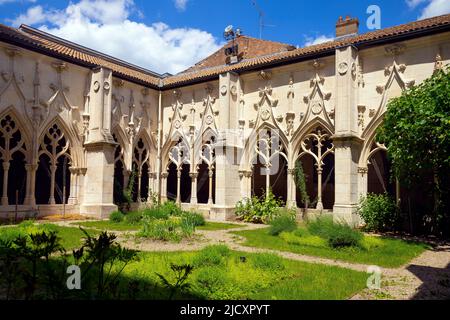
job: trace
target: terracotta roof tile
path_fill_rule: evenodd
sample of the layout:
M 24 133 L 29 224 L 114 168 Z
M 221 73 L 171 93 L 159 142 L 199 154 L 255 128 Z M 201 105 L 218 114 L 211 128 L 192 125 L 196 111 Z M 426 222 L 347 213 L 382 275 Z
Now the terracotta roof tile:
M 224 64 L 225 60 L 223 48 L 182 73 L 164 78 L 152 72 L 113 58 L 76 45 L 61 39 L 56 38 L 25 26 L 21 29 L 16 29 L 0 24 L 0 39 L 16 45 L 54 55 L 59 58 L 72 60 L 83 65 L 96 66 L 101 66 L 111 69 L 116 76 L 120 76 L 133 81 L 156 87 L 162 82 L 162 89 L 207 80 L 226 72 L 233 71 L 237 72 L 259 67 L 263 68 L 275 64 L 286 63 L 313 55 L 325 54 L 332 51 L 341 46 L 369 43 L 380 40 L 394 39 L 400 36 L 422 31 L 431 31 L 437 28 L 445 27 L 446 30 L 450 30 L 450 14 L 448 14 L 367 33 L 339 39 L 316 45 L 295 49 L 288 45 L 280 43 L 256 39 L 244 36 L 240 37 L 240 47 L 243 51 L 242 60 L 235 64 L 229 65 Z

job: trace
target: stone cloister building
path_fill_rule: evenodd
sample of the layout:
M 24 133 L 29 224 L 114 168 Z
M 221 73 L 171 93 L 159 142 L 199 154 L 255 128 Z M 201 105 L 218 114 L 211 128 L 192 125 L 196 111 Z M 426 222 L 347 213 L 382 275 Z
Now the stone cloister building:
M 132 197 L 136 205 L 149 202 L 155 195 L 163 201 L 170 199 L 180 202 L 185 207 L 201 211 L 213 219 L 231 218 L 237 201 L 255 195 L 262 195 L 269 188 L 289 206 L 305 207 L 294 180 L 296 160 L 300 159 L 305 173 L 310 209 L 331 211 L 336 216 L 352 220 L 360 196 L 370 192 L 388 192 L 399 195 L 399 188 L 388 179 L 389 165 L 384 146 L 376 141 L 376 129 L 382 122 L 387 102 L 412 86 L 420 83 L 450 61 L 450 14 L 358 35 L 358 20 L 348 18 L 338 20 L 334 41 L 303 48 L 241 36 L 214 54 L 178 75 L 158 74 L 23 25 L 18 30 L 0 24 L 0 180 L 1 214 L 5 218 L 17 209 L 20 214 L 36 213 L 43 215 L 65 212 L 104 217 L 117 208 L 124 188 L 131 183 L 134 187 Z M 234 45 L 238 47 L 228 57 L 223 50 Z

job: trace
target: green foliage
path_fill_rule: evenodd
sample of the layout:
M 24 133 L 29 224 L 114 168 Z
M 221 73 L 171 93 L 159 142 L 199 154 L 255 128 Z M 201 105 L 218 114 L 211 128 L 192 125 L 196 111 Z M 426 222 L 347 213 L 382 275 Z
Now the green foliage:
M 294 231 L 297 227 L 296 217 L 296 213 L 295 210 L 280 209 L 278 213 L 270 222 L 270 227 L 268 231 L 270 235 L 276 236 L 280 234 L 281 232 L 286 231 Z
M 219 298 L 220 294 L 225 291 L 224 288 L 229 280 L 226 270 L 220 267 L 212 266 L 211 267 L 203 268 L 199 270 L 196 278 L 197 285 L 197 289 L 203 297 L 208 298 Z
M 170 268 L 175 276 L 175 280 L 172 284 L 167 278 L 160 274 L 156 273 L 161 280 L 163 284 L 169 291 L 169 295 L 168 299 L 171 300 L 177 292 L 182 292 L 189 288 L 190 284 L 186 282 L 193 270 L 192 266 L 188 264 L 182 265 L 178 265 L 171 263 Z
M 379 128 L 377 140 L 385 144 L 388 149 L 388 154 L 392 161 L 394 175 L 399 179 L 401 183 L 410 186 L 414 185 L 419 186 L 426 176 L 434 178 L 433 189 L 434 206 L 432 218 L 434 230 L 443 231 L 450 235 L 450 217 L 449 213 L 450 183 L 448 172 L 450 171 L 450 65 L 444 71 L 439 71 L 419 85 L 403 92 L 400 97 L 392 99 L 388 104 L 383 123 Z
M 295 183 L 297 187 L 300 190 L 300 194 L 301 198 L 305 204 L 305 207 L 308 208 L 308 205 L 310 201 L 309 194 L 308 196 L 306 185 L 306 179 L 304 174 L 302 162 L 299 158 L 296 162 L 295 167 Z
M 367 197 L 361 199 L 358 208 L 358 214 L 364 219 L 365 223 L 365 229 L 369 231 L 376 231 L 380 232 L 393 230 L 397 222 L 398 218 L 398 209 L 396 204 L 394 200 L 389 195 L 385 194 L 375 195 L 377 194 L 368 194 Z
M 225 263 L 226 259 L 230 254 L 230 250 L 227 246 L 223 245 L 211 245 L 206 247 L 200 251 L 196 254 L 193 260 L 194 265 L 197 267 L 212 266 L 216 266 L 221 265 Z
M 132 212 L 128 212 L 125 216 L 125 222 L 132 225 L 135 225 L 140 223 L 142 219 L 143 215 L 143 213 L 139 211 L 134 211 Z
M 307 246 L 320 248 L 324 248 L 328 247 L 328 241 L 318 236 L 315 236 L 310 234 L 306 235 L 307 234 L 303 233 L 300 235 L 296 232 L 283 232 L 278 236 L 282 239 L 287 243 L 289 244 L 303 246 Z M 297 230 L 301 230 L 303 229 L 299 229 Z
M 267 223 L 272 220 L 276 213 L 278 209 L 283 206 L 283 202 L 279 199 L 276 199 L 273 193 L 270 190 L 267 196 L 264 194 L 259 198 L 255 196 L 249 199 L 242 200 L 237 203 L 235 212 L 239 219 L 246 222 L 259 223 Z
M 142 230 L 138 234 L 139 236 L 153 239 L 157 240 L 178 242 L 182 240 L 183 238 L 191 236 L 195 232 L 194 226 L 187 223 L 180 218 L 174 217 L 166 220 L 162 220 L 151 218 L 144 217 L 143 222 L 143 226 Z
M 254 256 L 252 260 L 252 265 L 256 268 L 273 271 L 277 271 L 282 270 L 285 268 L 283 261 L 283 259 L 279 256 L 274 254 L 268 253 L 262 253 Z
M 107 231 L 102 232 L 98 237 L 93 237 L 81 228 L 80 229 L 84 232 L 86 237 L 83 246 L 79 249 L 73 251 L 73 256 L 76 262 L 81 261 L 82 273 L 82 282 L 88 274 L 90 278 L 96 279 L 96 298 L 102 298 L 109 292 L 113 292 L 117 289 L 118 279 L 123 270 L 131 261 L 135 260 L 137 256 L 135 251 L 123 248 L 116 242 L 116 235 L 108 233 Z M 112 266 L 116 266 L 115 270 Z
M 114 223 L 119 223 L 123 221 L 124 219 L 124 214 L 122 212 L 118 211 L 113 211 L 115 212 L 112 212 L 109 218 L 110 221 Z
M 183 223 L 184 223 L 188 225 L 192 225 L 194 228 L 200 226 L 204 226 L 206 223 L 205 218 L 201 214 L 193 212 L 183 212 L 181 216 Z
M 308 230 L 311 234 L 315 235 L 327 240 L 329 246 L 333 248 L 350 247 L 354 247 L 358 246 L 363 237 L 362 233 L 358 231 L 353 229 L 348 225 L 344 223 L 338 223 L 334 222 L 332 216 L 322 216 L 313 221 L 310 221 L 307 226 Z

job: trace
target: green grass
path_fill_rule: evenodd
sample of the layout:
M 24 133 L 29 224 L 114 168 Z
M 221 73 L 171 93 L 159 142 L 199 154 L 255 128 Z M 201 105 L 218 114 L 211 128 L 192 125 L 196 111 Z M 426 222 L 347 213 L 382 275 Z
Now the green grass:
M 409 242 L 397 239 L 381 238 L 374 239 L 374 237 L 366 236 L 363 242 L 366 248 L 357 248 L 353 247 L 349 248 L 333 249 L 325 245 L 318 244 L 316 245 L 310 245 L 307 243 L 289 243 L 278 236 L 272 236 L 268 234 L 268 228 L 253 230 L 231 232 L 246 238 L 244 245 L 247 246 L 271 249 L 296 253 L 333 259 L 357 263 L 377 265 L 383 267 L 398 267 L 408 262 L 422 253 L 429 247 L 425 244 Z M 371 244 L 376 242 L 376 246 Z
M 104 220 L 100 221 L 95 221 L 81 222 L 73 223 L 73 225 L 78 225 L 89 228 L 93 228 L 102 230 L 125 231 L 139 231 L 142 227 L 142 223 L 136 224 L 130 224 L 126 222 L 115 223 L 108 220 Z M 206 222 L 206 225 L 196 227 L 197 230 L 205 230 L 210 231 L 231 229 L 235 228 L 239 228 L 241 226 L 234 224 L 222 223 L 210 222 Z
M 205 225 L 196 227 L 197 230 L 216 231 L 214 230 L 225 230 L 239 228 L 243 226 L 227 223 L 209 222 L 205 222 L 207 223 Z
M 86 222 L 72 223 L 75 225 L 79 225 L 83 227 L 92 228 L 103 230 L 122 231 L 137 231 L 141 229 L 142 228 L 142 224 L 141 223 L 137 224 L 131 224 L 124 221 L 119 223 L 115 223 L 108 220 L 102 220 L 100 221 L 90 221 Z
M 85 235 L 79 228 L 71 227 L 65 227 L 59 226 L 52 224 L 37 224 L 35 225 L 29 225 L 25 227 L 20 225 L 12 227 L 0 227 L 0 239 L 12 239 L 19 235 L 24 236 L 30 232 L 49 231 L 56 231 L 61 239 L 61 243 L 63 247 L 67 250 L 71 250 L 80 247 L 82 244 L 83 239 Z M 100 232 L 93 230 L 89 230 L 88 228 L 87 232 L 91 235 L 96 235 Z
M 271 268 L 269 264 L 261 264 L 260 260 L 268 257 L 258 257 L 262 254 L 254 254 L 231 251 L 222 263 L 218 265 L 206 265 L 202 267 L 195 267 L 193 272 L 188 279 L 190 290 L 176 297 L 181 298 L 194 297 L 198 299 L 211 299 L 215 300 L 232 299 L 243 300 L 250 299 L 273 300 L 277 299 L 298 300 L 309 300 L 313 299 L 326 300 L 336 300 L 347 299 L 364 288 L 366 284 L 367 277 L 366 273 L 330 266 L 288 260 L 279 258 L 284 268 Z M 181 264 L 192 264 L 199 252 L 159 252 L 157 253 L 139 253 L 140 260 L 132 263 L 125 268 L 123 276 L 127 278 L 131 278 L 141 283 L 151 283 L 150 287 L 157 288 L 161 283 L 155 273 L 159 273 L 165 276 L 170 281 L 174 280 L 169 268 L 170 263 Z M 147 299 L 167 299 L 166 293 L 162 289 L 141 292 L 140 298 Z M 245 262 L 240 258 L 245 256 Z

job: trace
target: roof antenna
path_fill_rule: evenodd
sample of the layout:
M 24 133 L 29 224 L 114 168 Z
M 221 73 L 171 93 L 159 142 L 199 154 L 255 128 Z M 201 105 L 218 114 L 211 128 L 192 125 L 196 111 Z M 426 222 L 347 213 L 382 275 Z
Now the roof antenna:
M 252 3 L 258 12 L 259 16 L 259 38 L 262 39 L 262 37 L 263 29 L 266 27 L 276 27 L 275 25 L 271 25 L 267 24 L 264 23 L 264 18 L 265 14 L 263 10 L 261 9 L 256 0 L 252 0 Z

